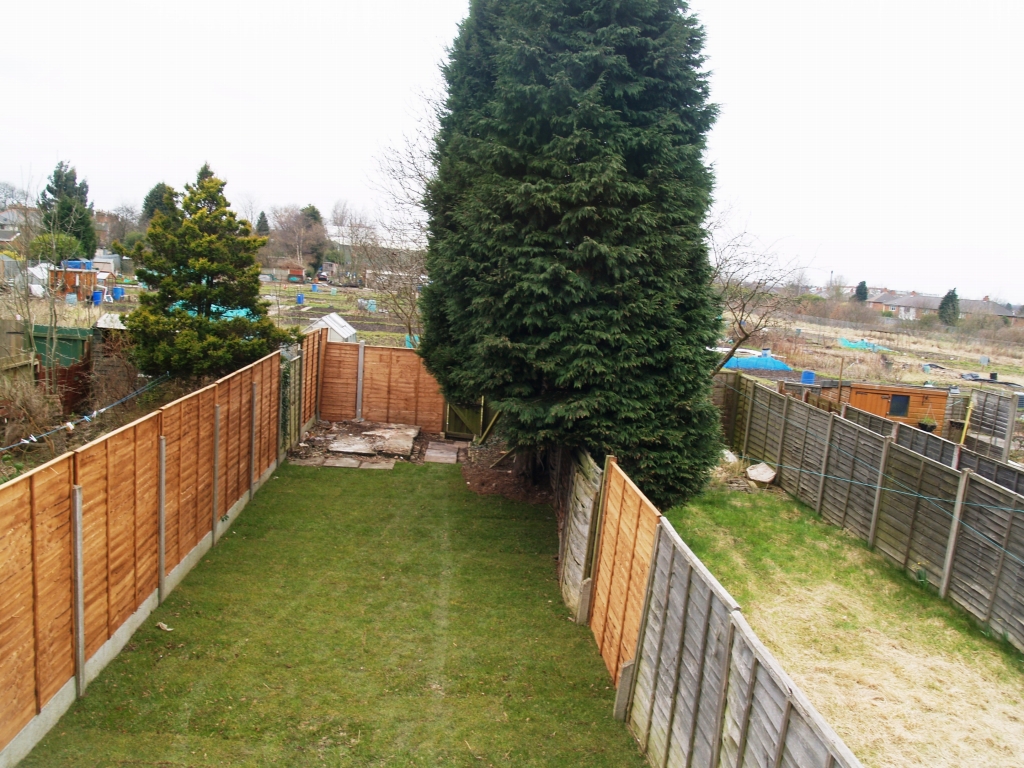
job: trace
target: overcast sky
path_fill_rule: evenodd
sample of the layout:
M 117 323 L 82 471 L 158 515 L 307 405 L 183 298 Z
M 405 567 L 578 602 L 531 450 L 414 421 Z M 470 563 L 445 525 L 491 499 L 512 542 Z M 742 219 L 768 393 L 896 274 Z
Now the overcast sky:
M 842 2 L 826 0 L 697 0 L 691 4 L 706 26 L 714 98 L 722 107 L 707 155 L 717 171 L 717 199 L 732 210 L 734 225 L 749 231 L 785 258 L 809 265 L 811 282 L 825 283 L 831 270 L 851 282 L 939 293 L 955 285 L 962 296 L 1024 302 L 1019 224 L 1024 206 L 1024 151 L 1021 147 L 1021 83 L 1024 72 L 1024 2 L 909 0 Z M 246 196 L 262 207 L 313 202 L 327 213 L 338 198 L 370 211 L 378 201 L 371 181 L 380 151 L 414 129 L 423 94 L 437 89 L 437 68 L 468 7 L 467 0 L 415 0 L 264 3 L 184 0 L 171 4 L 60 1 L 13 4 L 4 10 L 4 62 L 0 82 L 6 108 L 0 124 L 0 180 L 38 189 L 59 159 L 68 159 L 87 180 L 97 208 L 134 204 L 159 180 L 180 188 L 206 160 L 228 182 L 227 195 L 237 206 Z

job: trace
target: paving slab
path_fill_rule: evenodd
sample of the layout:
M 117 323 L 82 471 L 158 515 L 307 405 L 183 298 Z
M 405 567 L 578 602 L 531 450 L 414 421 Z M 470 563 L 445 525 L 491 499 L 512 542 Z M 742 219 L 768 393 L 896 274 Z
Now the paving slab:
M 327 467 L 346 468 L 358 468 L 361 462 L 358 458 L 343 456 L 332 456 L 326 458 L 324 461 L 323 466 Z
M 289 458 L 289 463 L 298 466 L 322 466 L 324 462 L 324 458 L 321 455 L 309 458 Z
M 359 468 L 364 469 L 393 470 L 395 464 L 395 460 L 385 460 L 383 461 L 377 461 L 373 462 L 369 461 L 365 461 L 361 462 Z
M 345 435 L 332 442 L 328 448 L 329 451 L 337 453 L 345 453 L 363 455 L 375 455 L 377 451 L 376 441 L 370 437 L 351 435 Z
M 389 455 L 409 457 L 412 451 L 415 438 L 419 435 L 421 427 L 395 424 L 387 425 L 363 433 L 364 437 L 374 438 L 378 452 Z
M 453 443 L 444 443 L 435 441 L 428 444 L 424 457 L 424 462 L 448 464 L 454 464 L 458 463 L 459 444 Z

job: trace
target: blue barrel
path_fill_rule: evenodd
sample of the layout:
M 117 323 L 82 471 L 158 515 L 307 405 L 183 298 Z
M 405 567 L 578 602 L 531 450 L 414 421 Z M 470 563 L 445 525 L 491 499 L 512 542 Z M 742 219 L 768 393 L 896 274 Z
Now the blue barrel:
M 112 291 L 113 299 L 116 301 L 120 301 L 124 299 L 125 295 L 125 289 L 120 286 L 115 286 Z
M 316 283 L 311 284 L 311 288 L 312 292 L 318 292 L 318 287 Z
M 297 293 L 296 296 L 296 305 L 300 305 L 304 304 L 304 294 L 302 293 Z
M 103 290 L 94 290 L 92 294 L 92 302 L 94 306 L 101 306 L 103 299 Z
M 815 372 L 808 370 L 804 370 L 801 375 L 801 384 L 808 385 L 813 385 L 815 382 Z

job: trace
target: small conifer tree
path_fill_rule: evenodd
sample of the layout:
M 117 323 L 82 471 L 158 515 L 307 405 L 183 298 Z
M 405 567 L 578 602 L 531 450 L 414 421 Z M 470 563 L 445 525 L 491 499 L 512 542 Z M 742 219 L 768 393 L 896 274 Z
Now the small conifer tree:
M 289 333 L 277 328 L 267 314 L 268 304 L 259 298 L 259 268 L 253 256 L 267 241 L 251 234 L 248 222 L 237 219 L 223 193 L 225 184 L 204 165 L 194 184 L 187 185 L 180 206 L 173 190 L 165 191 L 163 207 L 156 209 L 144 243 L 138 244 L 130 254 L 140 266 L 138 276 L 153 291 L 140 295 L 140 307 L 127 316 L 124 323 L 133 336 L 135 361 L 141 370 L 151 374 L 168 372 L 183 377 L 221 375 L 262 357 L 293 338 Z M 130 253 L 117 243 L 114 248 L 124 256 Z
M 939 304 L 938 315 L 941 322 L 945 325 L 950 326 L 954 326 L 958 324 L 960 317 L 959 299 L 955 288 L 947 292 Z
M 856 287 L 855 292 L 855 299 L 860 302 L 865 302 L 868 297 L 868 289 L 865 281 L 861 281 Z

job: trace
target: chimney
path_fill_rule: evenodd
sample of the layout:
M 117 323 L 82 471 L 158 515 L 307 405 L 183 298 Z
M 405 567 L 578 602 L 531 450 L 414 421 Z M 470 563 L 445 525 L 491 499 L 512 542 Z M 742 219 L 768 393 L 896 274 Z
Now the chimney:
M 987 295 L 983 297 L 982 301 L 987 302 L 990 300 L 988 295 L 987 297 Z

